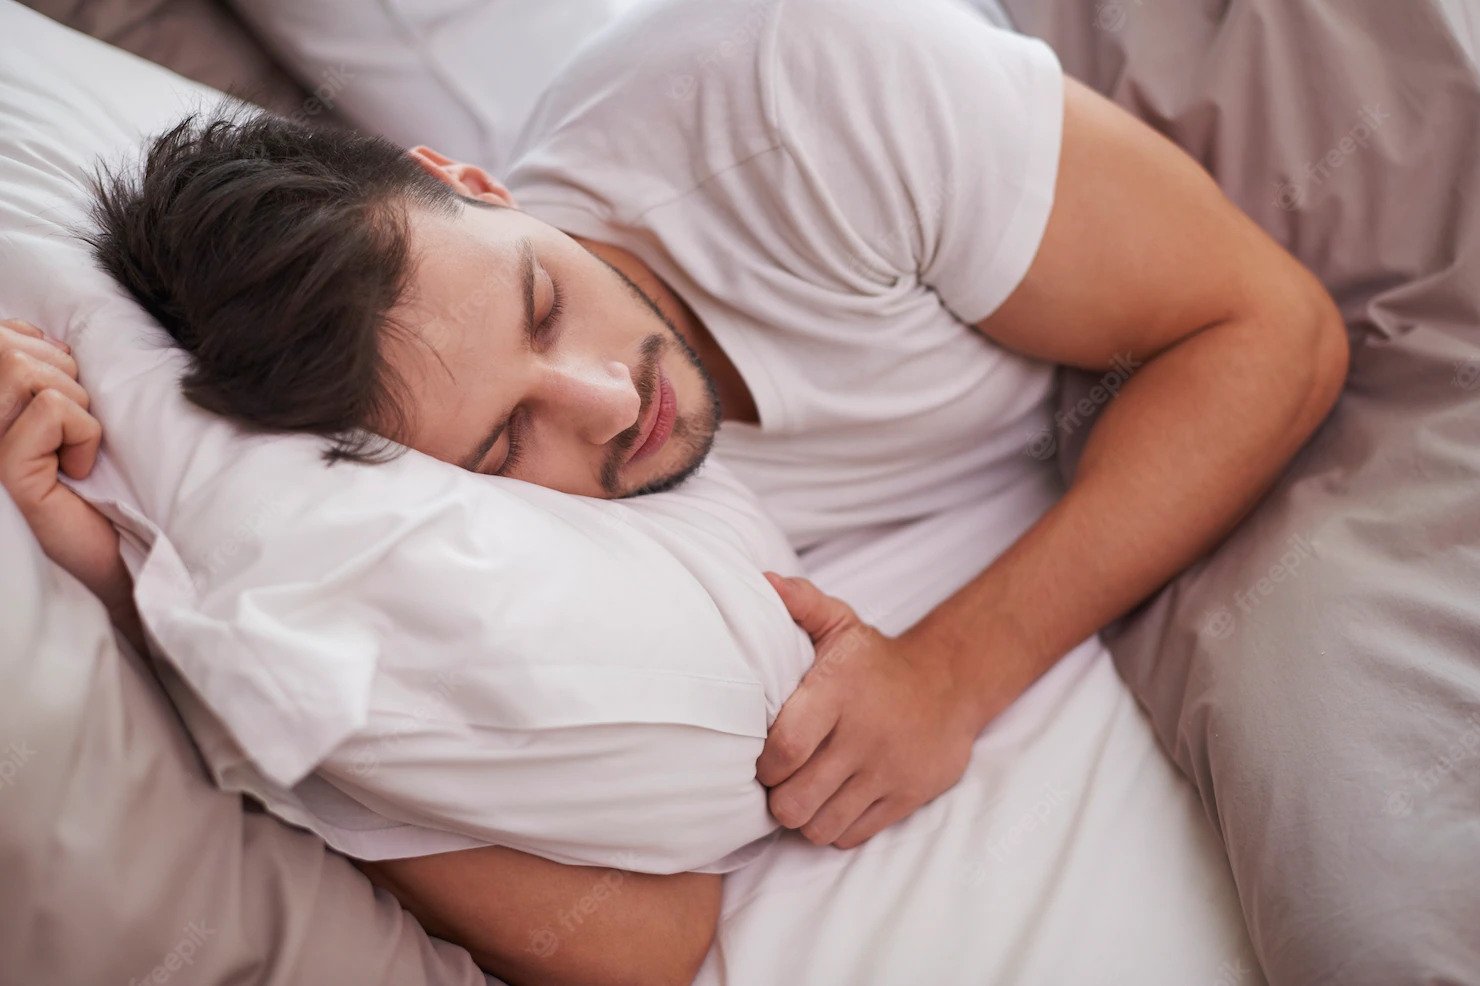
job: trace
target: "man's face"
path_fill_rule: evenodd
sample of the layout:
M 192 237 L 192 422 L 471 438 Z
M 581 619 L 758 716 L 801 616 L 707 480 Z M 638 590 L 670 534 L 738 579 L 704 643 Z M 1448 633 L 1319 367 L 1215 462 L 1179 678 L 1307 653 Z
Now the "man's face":
M 562 232 L 515 209 L 464 204 L 451 218 L 414 208 L 408 220 L 414 267 L 408 292 L 392 317 L 408 331 L 394 336 L 388 357 L 409 396 L 408 434 L 393 436 L 414 448 L 476 472 L 509 476 L 568 493 L 610 498 L 669 489 L 695 470 L 709 451 L 720 419 L 714 385 L 685 340 L 644 294 L 622 274 Z

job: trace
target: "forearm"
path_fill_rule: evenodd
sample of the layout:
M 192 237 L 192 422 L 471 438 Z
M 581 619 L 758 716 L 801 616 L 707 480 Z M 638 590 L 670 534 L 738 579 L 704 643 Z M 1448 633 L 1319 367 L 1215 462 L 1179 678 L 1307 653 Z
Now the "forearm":
M 104 604 L 111 621 L 139 653 L 144 653 L 143 633 L 132 595 L 132 579 L 122 558 L 118 533 L 106 517 L 70 490 L 59 486 L 28 512 L 27 519 L 46 553 L 58 565 L 72 574 Z
M 488 847 L 419 857 L 357 864 L 375 884 L 391 892 L 431 933 L 463 945 L 482 969 L 512 984 L 547 986 L 685 986 L 695 978 L 706 956 L 718 922 L 721 898 L 720 875 L 687 873 L 664 876 L 593 867 L 563 865 L 503 847 Z
M 984 726 L 1073 646 L 1144 599 L 1221 539 L 1262 495 L 1332 407 L 1345 374 L 1345 336 L 1334 308 L 1319 294 L 1312 306 L 1296 315 L 1254 314 L 1209 326 L 1143 364 L 1090 433 L 1074 480 L 1067 494 L 994 563 L 907 632 L 917 651 L 949 664 L 948 672 L 975 703 L 975 718 Z

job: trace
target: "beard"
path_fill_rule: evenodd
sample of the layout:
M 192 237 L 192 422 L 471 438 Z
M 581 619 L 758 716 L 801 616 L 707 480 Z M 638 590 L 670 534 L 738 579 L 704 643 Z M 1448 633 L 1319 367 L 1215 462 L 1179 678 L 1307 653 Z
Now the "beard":
M 722 406 L 716 383 L 704 366 L 698 354 L 651 298 L 617 268 L 598 257 L 644 305 L 660 323 L 660 329 L 644 339 L 640 352 L 636 384 L 641 400 L 638 422 L 613 440 L 611 453 L 602 468 L 600 483 L 609 496 L 627 498 L 672 490 L 688 478 L 701 466 L 712 449 L 722 417 Z M 680 453 L 678 463 L 665 474 L 630 490 L 622 490 L 619 478 L 621 468 L 640 435 L 639 430 L 651 404 L 658 396 L 658 368 L 664 356 L 671 351 L 676 352 L 693 370 L 702 387 L 702 405 L 697 411 L 676 413 L 665 451 L 675 449 Z

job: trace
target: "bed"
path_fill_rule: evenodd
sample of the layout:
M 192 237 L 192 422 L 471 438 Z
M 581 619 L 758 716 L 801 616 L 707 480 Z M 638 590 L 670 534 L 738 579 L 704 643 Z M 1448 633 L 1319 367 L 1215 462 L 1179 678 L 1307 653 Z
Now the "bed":
M 1369 652 L 1419 639 L 1438 656 L 1415 675 L 1453 678 L 1446 691 L 1409 681 L 1403 691 L 1427 717 L 1440 705 L 1465 761 L 1468 713 L 1477 711 L 1473 649 L 1480 596 L 1473 389 L 1480 374 L 1476 204 L 1441 222 L 1457 200 L 1435 197 L 1420 222 L 1395 223 L 1390 209 L 1416 183 L 1472 188 L 1477 157 L 1473 12 L 1461 2 L 1290 7 L 1250 0 L 1213 10 L 1166 3 L 1022 3 L 1007 4 L 1020 29 L 1049 39 L 1068 70 L 1125 104 L 1200 158 L 1233 198 L 1321 274 L 1338 298 L 1358 346 L 1351 393 L 1276 491 L 1231 540 L 1132 616 L 1080 645 L 978 741 L 970 772 L 954 790 L 852 854 L 816 848 L 782 834 L 727 880 L 721 927 L 698 983 L 1111 983 L 1409 981 L 1403 955 L 1333 928 L 1286 928 L 1301 913 L 1290 888 L 1268 878 L 1281 853 L 1279 829 L 1329 825 L 1342 845 L 1359 845 L 1367 832 L 1425 823 L 1435 838 L 1432 875 L 1469 838 L 1480 812 L 1472 770 L 1433 770 L 1422 729 L 1402 749 L 1368 747 L 1373 773 L 1355 780 L 1339 810 L 1303 814 L 1295 793 L 1238 775 L 1207 706 L 1231 684 L 1224 669 L 1312 638 L 1371 667 Z M 226 866 L 245 873 L 293 848 L 345 902 L 332 909 L 300 875 L 213 896 L 208 875 L 184 876 L 221 934 L 190 958 L 203 977 L 246 961 L 256 982 L 298 982 L 334 952 L 367 959 L 311 981 L 461 983 L 479 977 L 462 951 L 429 938 L 320 843 L 261 814 L 248 814 Z M 1058 488 L 1050 481 L 1022 491 L 1013 517 L 965 511 L 819 548 L 803 559 L 814 578 L 887 630 L 902 627 L 981 568 Z M 210 3 L 150 5 L 155 19 L 167 8 L 244 54 L 231 62 L 177 58 L 175 65 L 217 86 L 252 85 L 286 112 L 300 111 L 321 84 L 325 50 L 272 3 L 240 3 L 229 16 Z M 150 924 L 140 913 L 91 915 L 99 930 L 69 969 L 100 969 L 124 949 L 146 967 L 179 952 L 184 920 L 177 906 Z M 1474 981 L 1480 965 L 1433 903 L 1395 896 L 1378 902 L 1407 928 L 1434 981 Z M 1260 594 L 1257 614 L 1230 600 L 1272 570 L 1297 535 L 1317 542 L 1320 574 L 1291 582 L 1294 591 Z M 1331 875 L 1330 859 L 1294 854 L 1323 900 L 1368 906 L 1382 894 Z M 1365 106 L 1412 105 L 1418 91 L 1432 93 L 1425 121 L 1368 119 L 1368 144 L 1345 144 Z M 447 134 L 495 160 L 508 120 L 446 120 Z M 62 960 L 45 938 L 14 936 L 1 948 L 44 981 Z M 169 50 L 126 18 L 82 25 L 164 59 Z M 372 106 L 320 95 L 323 110 L 391 131 Z M 1363 75 L 1357 68 L 1373 37 L 1384 37 L 1396 72 Z M 177 745 L 182 737 L 147 675 L 137 679 L 154 718 Z M 1070 476 L 1084 427 L 1059 434 L 1059 465 Z M 1094 381 L 1067 376 L 1060 405 L 1071 411 Z M 47 901 L 51 921 L 80 909 L 80 890 Z M 233 797 L 211 791 L 216 819 L 234 812 Z M 1360 707 L 1375 691 L 1338 693 Z M 191 762 L 156 768 L 190 778 Z M 1352 577 L 1357 571 L 1390 573 L 1374 582 Z M 1333 76 L 1350 86 L 1326 99 Z M 1363 604 L 1383 619 L 1356 620 Z M 35 912 L 9 928 L 37 927 Z M 270 57 L 256 37 L 275 39 Z

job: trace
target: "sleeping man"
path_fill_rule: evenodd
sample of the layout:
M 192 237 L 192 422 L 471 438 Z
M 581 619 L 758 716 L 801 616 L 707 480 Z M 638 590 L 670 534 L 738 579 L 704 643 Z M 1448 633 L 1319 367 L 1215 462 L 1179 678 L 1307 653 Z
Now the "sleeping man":
M 846 639 L 851 659 L 801 683 L 776 720 L 755 770 L 777 820 L 817 843 L 853 848 L 946 790 L 962 775 L 974 738 L 1067 650 L 1145 598 L 1219 541 L 1253 505 L 1333 406 L 1346 375 L 1347 341 L 1339 313 L 1318 280 L 1225 199 L 1209 176 L 1169 141 L 1061 73 L 1050 50 L 946 2 L 698 0 L 652 7 L 581 53 L 542 100 L 505 181 L 433 151 L 260 115 L 187 120 L 151 143 L 143 168 L 100 181 L 94 246 L 102 263 L 193 357 L 187 393 L 197 404 L 258 428 L 322 434 L 329 458 L 378 460 L 407 445 L 460 468 L 590 497 L 627 497 L 677 485 L 716 447 L 800 549 L 995 495 L 1042 464 L 1041 431 L 1057 365 L 1134 371 L 1091 431 L 1074 483 L 1019 541 L 908 631 L 892 638 L 863 624 L 847 605 L 801 580 L 773 580 L 793 616 L 812 636 L 819 661 Z M 711 875 L 632 876 L 621 908 L 603 908 L 577 943 L 546 956 L 529 949 L 529 903 L 590 886 L 591 873 L 493 847 L 366 866 L 435 932 L 466 944 L 484 967 L 512 981 L 677 983 L 691 980 L 714 933 L 720 881 Z M 0 476 L 48 551 L 130 622 L 129 586 L 111 526 L 56 478 L 86 474 L 101 437 L 69 355 L 28 325 L 2 328 Z M 1285 716 L 1317 697 L 1286 695 Z

